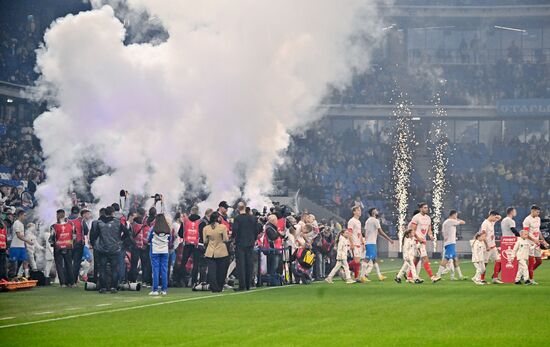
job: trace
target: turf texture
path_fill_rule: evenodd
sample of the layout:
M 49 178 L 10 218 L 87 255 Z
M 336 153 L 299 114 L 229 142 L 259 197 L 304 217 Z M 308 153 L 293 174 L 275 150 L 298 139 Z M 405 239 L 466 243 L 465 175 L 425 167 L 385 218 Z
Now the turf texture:
M 387 281 L 347 285 L 337 279 L 333 285 L 321 283 L 257 289 L 249 292 L 195 293 L 188 289 L 170 288 L 168 296 L 155 298 L 147 296 L 147 292 L 120 292 L 116 294 L 104 294 L 54 286 L 11 293 L 0 293 L 0 339 L 2 346 L 259 346 L 499 346 L 507 345 L 514 346 L 542 345 L 549 342 L 550 261 L 545 261 L 535 273 L 539 286 L 497 285 L 478 286 L 469 281 L 450 281 L 447 277 L 439 283 L 409 284 L 396 284 L 392 279 L 402 262 L 385 260 L 381 267 L 388 277 Z M 475 271 L 471 263 L 463 263 L 463 273 L 471 277 Z M 438 265 L 432 262 L 432 268 L 436 269 Z

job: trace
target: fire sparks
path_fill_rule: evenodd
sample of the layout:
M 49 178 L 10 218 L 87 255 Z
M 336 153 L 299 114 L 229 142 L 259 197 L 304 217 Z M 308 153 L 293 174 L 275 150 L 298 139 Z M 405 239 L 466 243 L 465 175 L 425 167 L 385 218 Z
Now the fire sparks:
M 393 152 L 394 160 L 392 177 L 395 201 L 395 205 L 397 212 L 397 227 L 399 238 L 399 247 L 401 252 L 402 239 L 406 226 L 406 221 L 409 193 L 410 180 L 412 165 L 414 134 L 411 128 L 412 115 L 410 102 L 404 100 L 403 95 L 400 94 L 397 106 L 393 111 L 396 122 L 393 145 Z
M 434 99 L 435 107 L 433 112 L 434 120 L 430 138 L 431 146 L 433 150 L 433 156 L 431 161 L 432 165 L 432 171 L 431 169 L 433 184 L 432 190 L 433 210 L 434 251 L 436 251 L 437 239 L 442 218 L 442 211 L 445 194 L 447 190 L 447 185 L 446 174 L 448 162 L 447 152 L 448 144 L 448 140 L 446 136 L 446 129 L 447 125 L 445 119 L 447 115 L 446 110 L 441 106 L 441 102 L 439 94 Z

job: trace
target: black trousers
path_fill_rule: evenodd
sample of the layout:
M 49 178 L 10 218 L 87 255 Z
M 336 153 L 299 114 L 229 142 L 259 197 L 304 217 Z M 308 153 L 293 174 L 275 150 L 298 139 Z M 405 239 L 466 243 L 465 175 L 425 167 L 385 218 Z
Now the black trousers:
M 5 279 L 3 280 L 7 280 L 8 279 L 7 266 L 7 254 L 6 250 L 0 250 L 0 280 Z
M 239 289 L 244 290 L 244 289 L 249 290 L 250 288 L 253 270 L 253 260 L 254 252 L 252 246 L 247 247 L 243 247 L 237 246 L 236 251 L 236 267 L 239 280 Z
M 78 278 L 80 270 L 82 259 L 84 246 L 85 245 L 81 242 L 74 245 L 72 253 L 73 269 L 74 283 L 78 282 Z
M 221 292 L 225 283 L 225 275 L 228 267 L 229 257 L 215 258 L 206 258 L 207 265 L 208 269 L 208 282 L 210 286 L 210 290 L 213 292 Z
M 116 253 L 112 254 L 108 253 L 97 252 L 99 260 L 99 289 L 118 288 L 118 267 L 120 254 Z M 108 270 L 108 264 L 110 268 Z
M 96 283 L 97 286 L 99 286 L 99 253 L 94 249 L 92 250 L 93 254 L 93 282 Z
M 147 284 L 151 284 L 151 263 L 148 249 L 141 249 L 134 246 L 131 250 L 131 255 L 130 270 L 128 278 L 130 282 L 137 282 L 138 274 L 138 261 L 140 261 L 142 274 L 142 282 Z
M 73 264 L 73 260 L 72 249 L 54 249 L 54 259 L 59 280 L 60 285 L 70 285 L 74 284 Z
M 178 278 L 183 278 L 187 274 L 186 267 L 189 257 L 193 256 L 192 257 L 193 261 L 193 265 L 191 273 L 192 284 L 196 284 L 198 279 L 199 265 L 199 258 L 201 254 L 197 246 L 188 244 L 190 245 L 184 245 L 183 249 L 181 265 L 178 268 L 179 271 Z

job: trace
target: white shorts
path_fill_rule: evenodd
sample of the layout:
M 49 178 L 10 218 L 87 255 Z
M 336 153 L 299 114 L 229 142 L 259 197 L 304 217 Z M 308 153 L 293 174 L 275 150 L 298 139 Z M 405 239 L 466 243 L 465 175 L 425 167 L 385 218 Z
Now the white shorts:
M 485 252 L 485 263 L 487 263 L 491 261 L 497 261 L 499 257 L 498 256 L 498 252 L 496 247 L 493 247 Z
M 539 246 L 535 246 L 535 247 L 530 248 L 529 256 L 534 257 L 541 257 L 542 254 L 541 249 Z
M 427 257 L 426 243 L 418 243 L 416 246 L 416 257 L 421 257 L 419 258 L 426 257 Z
M 352 248 L 352 252 L 353 258 L 357 258 L 364 259 L 365 257 L 365 248 L 362 246 L 353 246 Z

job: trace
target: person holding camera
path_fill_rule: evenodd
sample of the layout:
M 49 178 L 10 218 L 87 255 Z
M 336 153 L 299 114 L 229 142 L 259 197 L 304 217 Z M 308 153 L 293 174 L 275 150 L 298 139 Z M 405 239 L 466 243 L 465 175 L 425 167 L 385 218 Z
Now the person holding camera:
M 212 292 L 222 292 L 225 282 L 225 276 L 229 259 L 229 254 L 226 243 L 228 240 L 228 230 L 226 226 L 218 221 L 220 217 L 217 212 L 213 212 L 210 217 L 208 225 L 203 228 L 203 237 L 206 247 L 205 256 L 208 269 L 208 281 Z
M 146 286 L 150 284 L 151 280 L 151 270 L 150 272 L 151 265 L 149 253 L 149 244 L 148 237 L 150 228 L 144 221 L 143 211 L 134 214 L 132 212 L 129 217 L 132 218 L 131 229 L 131 233 L 133 242 L 130 248 L 131 252 L 131 256 L 130 269 L 128 277 L 130 282 L 137 282 L 138 276 L 138 262 L 141 264 L 142 282 Z
M 149 295 L 154 296 L 158 296 L 159 274 L 162 281 L 160 295 L 167 295 L 168 279 L 168 258 L 169 254 L 168 247 L 170 239 L 171 229 L 163 213 L 156 215 L 154 224 L 149 233 L 148 240 L 151 246 L 150 249 L 151 264 L 153 275 L 153 283 L 152 290 Z
M 278 279 L 278 271 L 282 258 L 282 253 L 283 241 L 284 235 L 279 232 L 277 223 L 279 223 L 276 214 L 270 214 L 267 219 L 267 223 L 265 226 L 265 235 L 267 243 L 266 245 L 269 249 L 267 257 L 267 270 L 269 277 L 269 285 L 279 285 L 280 281 Z
M 131 215 L 126 225 L 121 224 L 119 219 L 114 218 L 114 210 L 112 206 L 105 207 L 105 215 L 100 217 L 92 230 L 90 238 L 98 257 L 99 263 L 99 293 L 105 293 L 109 287 L 112 293 L 117 293 L 119 266 L 119 258 L 122 247 L 123 239 L 130 238 L 130 232 L 128 227 L 133 221 L 134 215 Z M 107 271 L 110 264 L 110 272 Z M 110 280 L 107 280 L 108 276 Z
M 7 248 L 8 243 L 7 236 L 8 235 L 7 231 L 7 227 L 4 222 L 0 217 L 0 281 L 6 280 L 8 279 L 7 272 L 7 252 L 8 246 Z
M 239 286 L 237 290 L 241 291 L 246 290 L 250 290 L 253 270 L 252 266 L 253 258 L 253 248 L 257 238 L 259 229 L 257 220 L 254 216 L 246 212 L 246 204 L 242 201 L 238 206 L 238 214 L 235 218 L 233 224 L 233 236 L 235 240 L 236 250 L 236 265 L 239 282 Z

